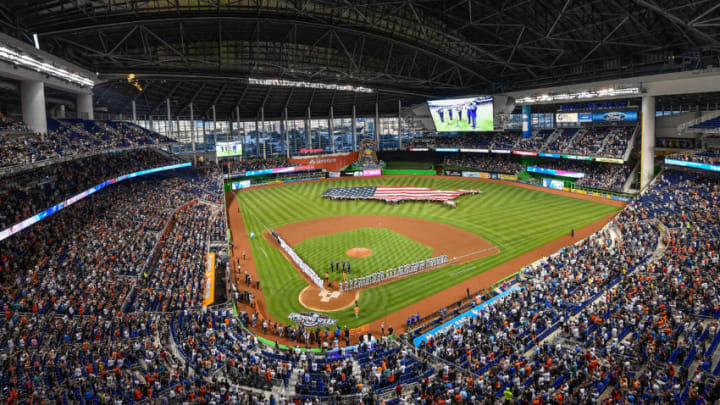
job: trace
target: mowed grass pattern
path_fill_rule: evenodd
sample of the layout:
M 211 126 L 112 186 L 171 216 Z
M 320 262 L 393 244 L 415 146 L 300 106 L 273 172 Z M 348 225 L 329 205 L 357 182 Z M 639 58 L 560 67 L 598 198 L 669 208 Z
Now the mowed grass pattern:
M 269 229 L 292 223 L 323 217 L 354 215 L 388 215 L 414 217 L 441 222 L 467 230 L 484 238 L 499 248 L 500 253 L 460 265 L 452 265 L 362 291 L 359 298 L 360 318 L 356 321 L 352 308 L 328 313 L 342 326 L 356 327 L 377 319 L 465 280 L 569 233 L 571 228 L 578 229 L 618 210 L 617 207 L 500 183 L 482 182 L 459 178 L 453 179 L 420 176 L 416 177 L 385 177 L 327 181 L 286 185 L 278 187 L 242 191 L 237 193 L 247 232 L 253 231 L 257 236 Z M 250 245 L 255 259 L 270 313 L 278 320 L 286 321 L 289 313 L 307 310 L 298 302 L 298 294 L 307 284 L 291 264 L 262 238 L 255 238 Z M 480 189 L 484 194 L 463 196 L 457 199 L 458 209 L 450 209 L 438 203 L 412 202 L 390 206 L 378 201 L 334 201 L 321 198 L 321 194 L 329 187 L 349 187 L 370 185 L 406 186 L 429 187 L 439 189 Z
M 344 261 L 351 263 L 351 272 L 347 278 L 356 278 L 380 271 L 432 257 L 432 249 L 424 245 L 388 229 L 366 228 L 362 228 L 354 230 L 321 236 L 306 240 L 294 247 L 299 256 L 322 277 L 328 272 L 330 280 L 342 280 L 342 264 L 339 271 L 331 272 L 330 267 L 330 262 L 340 262 Z M 372 254 L 364 258 L 351 258 L 346 255 L 346 251 L 355 247 L 371 249 Z

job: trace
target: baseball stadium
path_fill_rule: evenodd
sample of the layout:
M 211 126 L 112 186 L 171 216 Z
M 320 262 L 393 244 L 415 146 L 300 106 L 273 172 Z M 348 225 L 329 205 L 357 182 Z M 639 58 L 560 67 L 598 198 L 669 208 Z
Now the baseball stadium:
M 236 404 L 240 405 L 641 404 L 720 404 L 720 178 L 720 6 L 716 2 L 663 0 L 423 1 L 36 0 L 0 2 L 0 286 L 0 398 L 8 404 Z

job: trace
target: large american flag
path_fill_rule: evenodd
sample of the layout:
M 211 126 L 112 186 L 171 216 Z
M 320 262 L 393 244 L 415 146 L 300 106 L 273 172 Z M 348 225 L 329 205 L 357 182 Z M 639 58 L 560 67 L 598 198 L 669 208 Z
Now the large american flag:
M 442 190 L 420 187 L 392 186 L 373 186 L 367 187 L 332 188 L 327 190 L 322 197 L 333 199 L 372 199 L 393 202 L 406 200 L 427 201 L 437 201 L 444 202 L 452 200 L 464 194 L 476 194 L 481 192 L 478 190 Z

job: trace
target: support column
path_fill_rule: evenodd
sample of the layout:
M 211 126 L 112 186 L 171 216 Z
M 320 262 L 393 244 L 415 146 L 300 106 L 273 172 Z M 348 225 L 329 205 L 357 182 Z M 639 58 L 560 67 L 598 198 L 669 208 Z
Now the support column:
M 656 112 L 655 97 L 645 95 L 642 99 L 642 115 L 641 138 L 641 190 L 652 180 L 654 172 L 655 138 L 655 126 Z
M 194 108 L 192 100 L 189 104 L 190 113 L 191 131 L 192 154 L 193 156 L 193 165 L 195 166 L 197 165 L 196 150 L 196 124 L 194 120 Z
M 283 126 L 285 133 L 284 132 L 285 138 L 285 142 L 286 156 L 289 160 L 290 156 L 290 148 L 289 139 L 288 118 L 288 110 L 286 106 L 284 109 Z
M 81 93 L 77 95 L 76 102 L 78 114 L 78 118 L 89 120 L 94 120 L 94 115 L 92 94 Z
M 167 120 L 166 127 L 166 134 L 169 138 L 174 139 L 172 135 L 172 123 L 171 112 L 170 99 L 166 97 Z
M 137 124 L 136 105 L 136 103 L 134 99 L 133 99 L 131 104 L 132 108 L 132 120 L 134 124 Z
M 312 149 L 312 143 L 311 122 L 311 110 L 309 106 L 307 108 L 307 115 L 305 123 L 306 141 L 306 146 L 304 146 L 308 149 Z
M 66 107 L 64 104 L 60 104 L 58 110 L 58 118 L 62 119 L 66 118 Z
M 330 106 L 329 116 L 328 123 L 328 132 L 331 151 L 331 152 L 335 152 L 335 148 L 334 127 L 334 110 L 333 106 Z
M 398 123 L 397 121 L 398 127 L 398 148 L 402 150 L 402 121 L 401 110 L 402 106 L 401 101 L 402 100 L 398 99 Z
M 357 150 L 357 138 L 356 117 L 356 108 L 355 104 L 353 104 L 352 111 L 352 136 L 353 146 L 352 150 L 354 151 Z
M 217 130 L 216 113 L 216 109 L 215 105 L 212 105 L 213 130 L 213 140 L 215 151 L 215 160 L 216 166 L 218 165 L 217 146 Z
M 379 152 L 380 149 L 380 133 L 379 112 L 379 106 L 376 100 L 375 107 L 374 129 L 374 136 L 376 144 L 376 147 Z
M 240 159 L 242 160 L 243 156 L 245 152 L 244 135 L 244 130 L 241 134 L 240 129 L 239 110 L 239 106 L 236 105 L 235 109 L 237 132 L 240 137 L 242 152 Z
M 261 134 L 262 138 L 263 146 L 263 159 L 266 159 L 267 157 L 266 149 L 265 132 L 264 110 L 264 106 L 261 106 L 260 111 Z
M 21 101 L 23 113 L 23 120 L 26 125 L 36 133 L 47 134 L 47 120 L 44 90 L 44 83 L 41 81 L 21 81 Z
M 202 122 L 201 120 L 202 124 L 203 144 L 203 153 L 206 153 L 207 151 L 207 139 L 205 122 L 205 118 L 203 115 Z

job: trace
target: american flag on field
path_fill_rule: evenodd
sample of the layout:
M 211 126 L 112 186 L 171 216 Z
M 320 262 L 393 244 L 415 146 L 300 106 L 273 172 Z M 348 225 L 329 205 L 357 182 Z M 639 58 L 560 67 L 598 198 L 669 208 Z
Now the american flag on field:
M 372 199 L 393 202 L 412 200 L 417 201 L 439 201 L 447 204 L 445 205 L 456 206 L 451 200 L 465 194 L 478 194 L 482 191 L 476 190 L 442 190 L 420 187 L 392 186 L 370 186 L 367 187 L 332 188 L 327 190 L 323 195 L 323 198 L 356 200 L 361 199 Z

